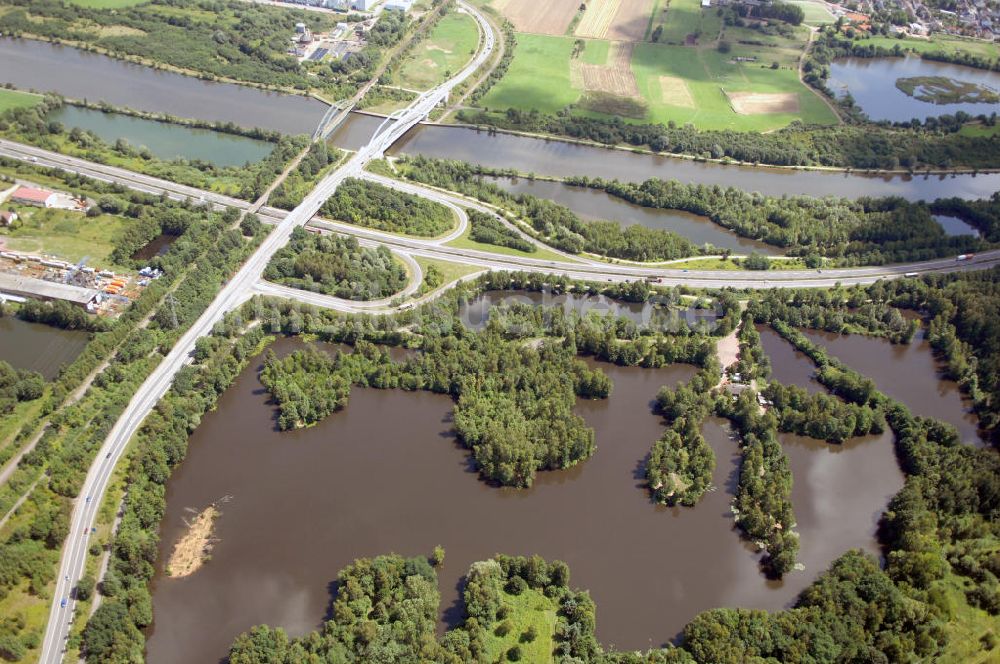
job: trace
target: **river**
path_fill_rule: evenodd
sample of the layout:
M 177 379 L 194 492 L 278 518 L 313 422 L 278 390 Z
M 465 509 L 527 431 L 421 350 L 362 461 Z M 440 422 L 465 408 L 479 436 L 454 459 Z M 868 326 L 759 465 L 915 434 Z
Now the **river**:
M 454 624 L 461 616 L 459 584 L 470 563 L 501 552 L 565 560 L 571 567 L 574 586 L 589 589 L 598 606 L 597 633 L 603 644 L 642 649 L 670 641 L 697 612 L 722 605 L 777 609 L 788 605 L 834 558 L 853 546 L 877 552 L 874 535 L 878 516 L 902 483 L 888 435 L 837 446 L 783 436 L 796 482 L 793 495 L 806 571 L 790 573 L 783 582 L 767 581 L 758 568 L 758 556 L 734 531 L 729 507 L 737 470 L 737 445 L 724 422 L 711 419 L 704 431 L 718 458 L 713 490 L 693 509 L 653 506 L 640 476 L 645 455 L 664 428 L 649 406 L 658 388 L 691 378 L 695 368 L 675 365 L 657 371 L 601 365 L 614 381 L 614 394 L 608 401 L 580 401 L 578 412 L 595 428 L 598 448 L 593 458 L 570 470 L 540 473 L 532 490 L 493 489 L 480 480 L 450 430 L 451 399 L 428 393 L 354 388 L 347 408 L 309 429 L 281 434 L 274 430 L 274 413 L 256 377 L 260 362 L 252 362 L 193 433 L 187 458 L 170 479 L 153 596 L 155 623 L 149 636 L 147 656 L 152 664 L 217 661 L 236 635 L 255 624 L 281 625 L 297 636 L 318 626 L 326 614 L 336 573 L 355 558 L 391 552 L 425 556 L 439 543 L 448 555 L 440 574 L 443 624 Z M 217 542 L 207 565 L 191 577 L 173 580 L 162 575 L 163 560 L 184 529 L 183 519 L 224 496 L 231 496 L 216 523 Z M 299 346 L 293 339 L 274 344 L 279 355 Z
M 907 122 L 914 118 L 923 119 L 963 111 L 974 116 L 982 114 L 988 115 L 1000 111 L 1000 103 L 959 103 L 937 104 L 911 97 L 895 86 L 896 80 L 900 78 L 923 77 L 943 77 L 954 80 L 978 84 L 1000 93 L 1000 73 L 964 66 L 927 60 L 912 56 L 908 57 L 850 58 L 837 59 L 831 63 L 828 87 L 840 96 L 849 92 L 857 105 L 874 121 L 887 120 L 897 122 Z
M 243 136 L 112 113 L 67 105 L 48 114 L 47 119 L 57 121 L 69 128 L 78 127 L 92 132 L 113 146 L 120 137 L 136 148 L 144 145 L 154 156 L 167 160 L 182 158 L 190 161 L 199 160 L 222 167 L 239 166 L 264 159 L 275 148 L 272 143 Z
M 312 133 L 327 110 L 327 105 L 312 98 L 266 91 L 243 85 L 206 81 L 175 73 L 163 71 L 71 47 L 30 40 L 0 38 L 0 83 L 12 83 L 15 87 L 43 92 L 56 92 L 66 97 L 94 102 L 105 101 L 111 104 L 154 113 L 166 113 L 179 117 L 234 123 L 244 127 L 259 127 L 289 134 Z
M 71 363 L 80 353 L 89 341 L 89 333 L 78 330 L 66 330 L 39 323 L 27 322 L 10 315 L 0 317 L 0 361 L 6 361 L 16 368 L 37 371 L 48 381 L 57 377 L 60 368 Z
M 820 197 L 830 195 L 854 198 L 862 196 L 900 196 L 910 200 L 931 200 L 944 197 L 983 198 L 1000 189 L 1000 174 L 867 176 L 863 174 L 727 165 L 571 143 L 555 139 L 545 139 L 499 133 L 494 135 L 471 128 L 433 125 L 421 125 L 410 131 L 390 150 L 390 154 L 420 154 L 430 157 L 461 160 L 495 168 L 513 168 L 520 172 L 559 177 L 584 176 L 631 181 L 642 181 L 649 178 L 674 179 L 682 182 L 729 186 L 776 196 L 804 194 Z M 331 138 L 338 147 L 350 148 L 375 130 L 382 118 L 355 113 Z

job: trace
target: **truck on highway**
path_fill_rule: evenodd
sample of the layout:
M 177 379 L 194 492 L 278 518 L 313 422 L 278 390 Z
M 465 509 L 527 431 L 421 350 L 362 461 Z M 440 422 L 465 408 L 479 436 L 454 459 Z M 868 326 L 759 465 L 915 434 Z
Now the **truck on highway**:
M 904 274 L 904 277 L 909 278 L 917 277 L 919 273 L 915 272 L 908 272 Z
M 965 261 L 969 260 L 975 256 L 976 255 L 971 253 L 969 254 L 963 254 L 959 255 L 956 257 L 956 261 Z

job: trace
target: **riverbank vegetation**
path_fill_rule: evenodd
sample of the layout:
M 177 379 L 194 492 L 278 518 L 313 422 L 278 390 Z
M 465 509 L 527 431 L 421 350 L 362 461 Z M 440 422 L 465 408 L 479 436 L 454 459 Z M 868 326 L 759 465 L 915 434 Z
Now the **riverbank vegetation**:
M 44 389 L 44 380 L 38 372 L 16 369 L 6 362 L 0 361 L 0 414 L 7 414 L 12 413 L 17 404 L 37 399 L 42 396 Z
M 11 7 L 0 16 L 0 33 L 63 41 L 80 47 L 194 74 L 209 79 L 228 79 L 267 87 L 306 90 L 318 89 L 333 98 L 348 97 L 373 75 L 388 49 L 398 43 L 413 27 L 404 12 L 388 12 L 367 34 L 368 45 L 359 52 L 327 64 L 301 63 L 287 51 L 297 23 L 303 23 L 314 33 L 329 33 L 338 22 L 354 22 L 358 17 L 238 1 L 175 0 L 168 4 L 142 3 L 120 8 L 106 8 L 64 3 L 58 0 L 5 0 Z
M 321 206 L 321 213 L 330 218 L 379 230 L 425 237 L 432 237 L 444 234 L 455 226 L 456 220 L 452 211 L 443 205 L 415 195 L 398 191 L 374 182 L 348 177 L 337 189 L 334 195 Z
M 373 300 L 388 297 L 404 288 L 409 280 L 406 268 L 394 257 L 387 246 L 361 247 L 356 238 L 337 235 L 316 235 L 297 227 L 287 244 L 275 253 L 264 272 L 264 277 L 268 280 L 301 289 L 353 300 Z
M 908 95 L 922 101 L 937 104 L 972 103 L 980 103 L 995 104 L 1000 102 L 1000 96 L 994 91 L 981 85 L 964 81 L 960 81 L 942 76 L 921 76 L 896 79 L 895 86 Z
M 286 429 L 315 422 L 345 404 L 351 383 L 384 388 L 424 389 L 452 395 L 456 400 L 454 422 L 460 441 L 469 448 L 483 477 L 500 484 L 521 487 L 531 486 L 536 470 L 566 468 L 592 455 L 594 448 L 593 431 L 572 411 L 576 395 L 603 399 L 611 390 L 610 381 L 598 370 L 591 370 L 573 357 L 576 353 L 552 342 L 545 342 L 537 349 L 503 341 L 497 331 L 464 338 L 425 339 L 419 356 L 394 364 L 387 354 L 369 346 L 359 346 L 355 353 L 323 359 L 314 351 L 299 351 L 282 361 L 269 359 L 260 378 L 279 406 L 279 426 Z
M 565 179 L 568 184 L 600 190 L 630 203 L 653 208 L 683 211 L 700 215 L 740 235 L 785 249 L 789 255 L 801 256 L 809 267 L 821 267 L 823 257 L 835 259 L 837 266 L 874 265 L 909 260 L 913 261 L 977 251 L 988 246 L 976 236 L 947 236 L 933 216 L 936 204 L 911 203 L 899 198 L 864 198 L 855 200 L 801 196 L 767 196 L 730 187 L 698 185 L 652 179 L 637 184 L 596 178 L 577 177 Z M 510 176 L 517 174 L 460 162 L 415 156 L 398 159 L 397 168 L 407 178 L 441 188 L 453 190 L 499 206 L 524 219 L 524 228 L 549 244 L 570 253 L 588 252 L 610 257 L 641 261 L 669 260 L 716 251 L 710 247 L 700 247 L 674 232 L 635 225 L 624 227 L 613 221 L 585 221 L 565 206 L 529 195 L 508 193 L 488 178 Z M 984 203 L 979 214 L 967 214 L 955 203 L 956 213 L 989 230 L 995 223 L 996 212 Z
M 896 127 L 877 125 L 844 125 L 826 128 L 792 124 L 782 129 L 767 133 L 729 131 L 700 131 L 691 126 L 644 124 L 579 116 L 554 116 L 510 110 L 506 113 L 477 111 L 460 111 L 457 118 L 465 123 L 515 131 L 546 134 L 612 146 L 626 145 L 701 159 L 728 159 L 744 163 L 783 166 L 817 166 L 861 170 L 906 170 L 917 172 L 927 169 L 984 169 L 1000 167 L 997 157 L 999 138 L 970 136 L 957 133 L 963 124 L 920 127 Z

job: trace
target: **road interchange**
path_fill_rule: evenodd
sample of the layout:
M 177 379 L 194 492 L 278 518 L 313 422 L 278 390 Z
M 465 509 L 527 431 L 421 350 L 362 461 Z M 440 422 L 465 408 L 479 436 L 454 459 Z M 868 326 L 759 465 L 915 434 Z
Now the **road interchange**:
M 464 280 L 488 270 L 533 271 L 591 281 L 620 282 L 646 279 L 660 284 L 712 288 L 824 287 L 867 283 L 914 274 L 980 269 L 1000 264 L 1000 250 L 985 252 L 969 260 L 940 259 L 902 265 L 824 270 L 716 271 L 611 263 L 593 258 L 560 254 L 558 260 L 496 254 L 484 251 L 446 246 L 465 232 L 468 223 L 467 208 L 497 214 L 493 208 L 454 194 L 365 172 L 366 164 L 383 156 L 386 150 L 448 97 L 451 90 L 472 75 L 489 58 L 496 44 L 495 35 L 483 16 L 471 6 L 461 3 L 479 25 L 482 46 L 467 66 L 453 78 L 417 97 L 411 105 L 380 126 L 370 141 L 319 182 L 291 212 L 264 206 L 258 212 L 264 222 L 274 227 L 261 244 L 143 383 L 108 435 L 88 473 L 72 512 L 70 532 L 64 547 L 40 659 L 45 664 L 61 662 L 76 606 L 72 590 L 83 574 L 93 525 L 114 469 L 133 434 L 169 388 L 177 371 L 189 361 L 197 339 L 209 333 L 222 316 L 257 293 L 285 298 L 349 313 L 387 314 L 430 300 L 445 289 L 410 302 L 401 302 L 419 289 L 421 274 L 415 257 L 443 260 L 481 268 Z M 410 266 L 412 278 L 405 291 L 381 300 L 360 303 L 265 282 L 262 275 L 273 254 L 285 245 L 294 229 L 308 225 L 320 231 L 355 236 L 364 245 L 386 245 Z M 315 218 L 322 205 L 346 178 L 365 178 L 441 203 L 456 213 L 457 227 L 443 237 L 427 239 L 402 236 Z M 253 203 L 117 168 L 95 163 L 0 139 L 0 155 L 57 168 L 153 194 L 192 200 L 247 211 L 254 209 Z

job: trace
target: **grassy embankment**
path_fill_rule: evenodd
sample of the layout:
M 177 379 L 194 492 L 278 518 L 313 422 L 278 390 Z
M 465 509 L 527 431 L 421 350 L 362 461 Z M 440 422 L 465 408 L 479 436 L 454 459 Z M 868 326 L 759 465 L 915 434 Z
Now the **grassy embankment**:
M 450 75 L 456 72 L 470 60 L 478 43 L 478 33 L 475 21 L 469 14 L 452 11 L 442 17 L 426 39 L 415 45 L 404 61 L 398 68 L 394 77 L 394 83 L 405 88 L 422 91 L 429 89 L 442 82 Z
M 43 98 L 41 95 L 0 88 L 0 114 L 12 109 L 19 108 L 31 107 L 40 103 Z
M 471 226 L 458 238 L 448 243 L 444 246 L 468 249 L 504 255 L 531 258 L 540 260 L 557 261 L 566 261 L 567 259 L 553 251 L 539 247 L 531 253 L 512 248 L 479 242 L 471 239 Z
M 122 217 L 105 214 L 90 218 L 81 212 L 56 209 L 44 209 L 25 206 L 15 206 L 21 225 L 13 229 L 3 229 L 0 233 L 4 246 L 12 250 L 38 254 L 48 254 L 69 262 L 75 263 L 85 258 L 93 265 L 113 269 L 127 269 L 109 262 L 109 257 L 114 248 L 114 238 L 133 222 Z

